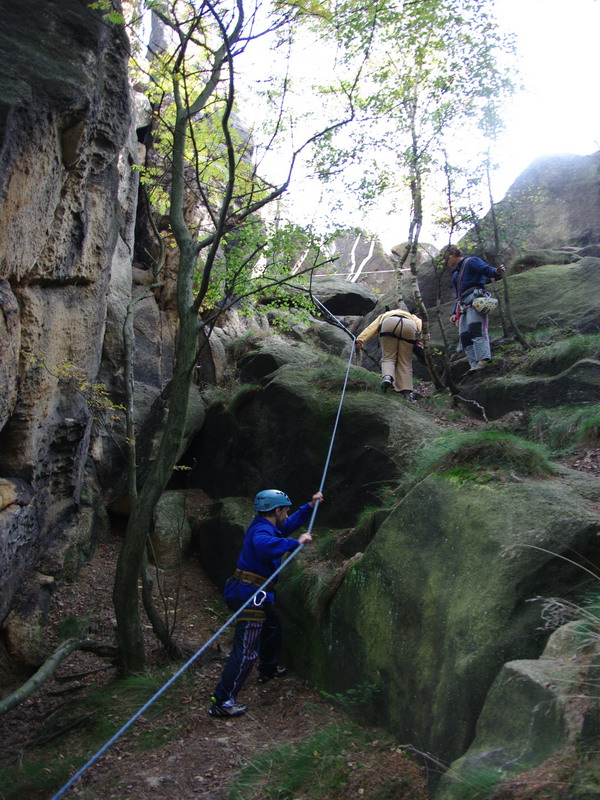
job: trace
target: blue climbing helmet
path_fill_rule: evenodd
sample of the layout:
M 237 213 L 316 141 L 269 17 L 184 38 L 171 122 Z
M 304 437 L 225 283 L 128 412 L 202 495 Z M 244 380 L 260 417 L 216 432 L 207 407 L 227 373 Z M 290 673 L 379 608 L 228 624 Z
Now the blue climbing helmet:
M 285 493 L 279 490 L 273 489 L 267 489 L 256 494 L 253 503 L 254 510 L 260 512 L 265 512 L 273 510 L 274 508 L 292 505 L 291 501 Z

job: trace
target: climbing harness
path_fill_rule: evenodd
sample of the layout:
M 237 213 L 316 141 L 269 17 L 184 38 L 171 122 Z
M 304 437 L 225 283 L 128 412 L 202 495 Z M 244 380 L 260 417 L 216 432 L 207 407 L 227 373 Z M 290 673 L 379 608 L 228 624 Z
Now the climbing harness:
M 402 336 L 404 324 L 407 317 L 400 315 L 390 315 L 379 324 L 377 333 L 381 337 L 391 337 L 399 340 L 408 342 L 414 345 L 418 340 L 418 338 L 407 338 Z M 394 327 L 393 331 L 383 331 L 382 326 L 387 320 L 395 318 L 399 320 Z M 398 328 L 400 328 L 400 334 L 397 333 Z
M 287 565 L 294 558 L 304 549 L 304 543 L 299 545 L 243 604 L 195 654 L 132 716 L 69 780 L 50 800 L 60 800 L 65 794 L 79 779 L 145 712 L 218 638 L 228 627 L 244 613 L 249 605 L 260 606 L 266 597 L 266 589 L 272 581 Z M 354 342 L 356 337 L 313 295 L 311 290 L 311 297 L 315 303 L 328 317 L 337 326 L 344 330 L 350 337 L 352 341 L 351 353 L 348 363 L 333 430 L 319 488 L 319 493 L 323 490 L 330 462 L 339 422 L 354 352 Z M 318 499 L 314 505 L 307 529 L 307 533 L 311 534 L 319 503 Z M 246 613 L 256 613 L 250 608 Z

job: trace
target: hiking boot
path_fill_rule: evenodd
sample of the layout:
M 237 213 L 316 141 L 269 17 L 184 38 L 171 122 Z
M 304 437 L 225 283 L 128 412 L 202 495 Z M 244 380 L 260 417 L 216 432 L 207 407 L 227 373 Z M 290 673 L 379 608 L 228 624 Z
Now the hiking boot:
M 209 716 L 217 718 L 227 718 L 240 716 L 246 713 L 248 709 L 247 705 L 235 703 L 231 705 L 219 705 L 214 699 L 211 707 L 208 711 Z
M 382 378 L 381 387 L 382 391 L 385 392 L 393 385 L 393 378 L 390 376 L 385 376 Z
M 402 391 L 400 393 L 407 402 L 413 403 L 415 402 L 415 398 L 413 392 L 411 391 Z
M 287 673 L 287 667 L 277 666 L 273 673 L 261 673 L 258 679 L 258 684 L 264 684 L 268 682 L 273 678 L 279 678 L 285 676 Z
M 471 366 L 467 372 L 459 379 L 459 382 L 471 376 L 480 370 L 486 368 L 487 364 L 486 360 L 475 364 Z

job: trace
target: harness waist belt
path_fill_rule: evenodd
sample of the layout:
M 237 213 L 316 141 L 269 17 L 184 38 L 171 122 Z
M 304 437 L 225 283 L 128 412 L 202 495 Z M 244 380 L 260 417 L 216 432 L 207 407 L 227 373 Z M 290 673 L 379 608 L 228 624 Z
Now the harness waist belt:
M 267 579 L 263 576 L 250 572 L 236 569 L 233 575 L 233 578 L 250 584 L 257 587 L 261 587 Z M 269 590 L 272 586 L 271 582 L 264 588 Z
M 410 339 L 403 337 L 395 335 L 397 334 L 385 332 L 380 332 L 379 337 L 388 336 L 399 339 L 399 340 L 406 341 L 410 343 L 415 343 L 419 340 L 417 339 Z
M 400 320 L 400 329 L 402 332 L 404 321 L 408 319 L 405 315 L 391 315 L 382 321 L 378 327 L 378 334 L 380 337 L 387 336 L 399 339 L 399 340 L 414 344 L 418 341 L 418 337 L 416 338 L 407 338 L 397 334 L 393 332 L 386 332 L 381 330 L 384 323 L 386 321 L 389 319 L 396 319 Z M 398 326 L 396 323 L 394 330 L 397 330 Z

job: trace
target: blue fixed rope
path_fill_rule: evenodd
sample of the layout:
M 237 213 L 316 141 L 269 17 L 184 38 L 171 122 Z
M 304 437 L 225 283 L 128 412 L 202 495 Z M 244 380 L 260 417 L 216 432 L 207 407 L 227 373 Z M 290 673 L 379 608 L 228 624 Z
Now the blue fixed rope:
M 59 800 L 79 779 L 144 713 L 200 656 L 242 612 L 254 599 L 285 567 L 290 561 L 298 555 L 305 545 L 301 543 L 280 565 L 275 571 L 256 591 L 221 627 L 133 716 L 89 759 L 50 800 Z M 352 338 L 352 348 L 348 362 L 334 426 L 319 488 L 322 493 L 330 463 L 334 443 L 337 432 L 354 352 L 354 345 L 355 337 L 322 303 L 313 297 L 313 301 L 329 316 L 336 325 L 344 330 Z M 311 534 L 319 503 L 318 499 L 314 506 L 306 531 Z

